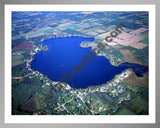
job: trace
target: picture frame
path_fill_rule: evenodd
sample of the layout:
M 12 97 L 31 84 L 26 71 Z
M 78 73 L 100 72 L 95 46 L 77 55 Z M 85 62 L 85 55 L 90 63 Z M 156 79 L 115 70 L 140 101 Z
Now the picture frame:
M 115 125 L 114 122 L 109 122 L 108 120 L 106 124 L 103 120 L 103 122 L 99 121 L 101 122 L 97 122 L 95 123 L 94 121 L 83 121 L 89 119 L 88 118 L 87 116 L 87 118 L 83 116 L 81 119 L 82 120 L 84 120 L 81 122 L 79 122 L 75 121 L 80 119 L 78 118 L 74 117 L 70 119 L 70 117 L 65 118 L 61 117 L 59 117 L 59 121 L 61 119 L 66 120 L 66 119 L 69 121 L 65 121 L 61 123 L 60 123 L 61 121 L 56 122 L 56 121 L 51 125 L 49 120 L 52 120 L 52 117 L 50 117 L 48 118 L 48 122 L 36 122 L 35 120 L 32 122 L 29 123 L 44 123 L 44 125 L 46 125 L 50 127 L 54 126 L 54 127 L 58 126 L 60 127 L 64 127 L 65 124 L 67 127 L 71 126 L 76 125 L 76 127 L 83 127 L 81 126 L 88 127 L 97 127 L 99 124 L 99 127 L 116 127 L 117 125 L 124 126 L 124 127 L 128 125 L 131 126 L 135 126 L 133 127 L 138 126 L 136 127 L 141 126 L 143 126 L 140 124 L 145 122 L 140 121 L 140 117 L 138 120 L 139 120 L 138 124 L 136 124 L 132 125 L 127 123 L 136 123 L 133 121 L 134 122 L 129 122 L 117 121 Z M 150 123 L 149 120 L 144 125 L 145 127 L 149 127 L 151 125 L 155 125 L 153 126 L 158 127 L 158 116 L 156 113 L 153 112 L 158 112 L 156 111 L 151 111 L 154 113 L 150 119 Z M 10 120 L 11 121 L 10 123 L 14 123 L 14 121 L 17 123 L 18 123 L 18 118 L 13 118 L 15 119 L 11 118 L 14 120 L 13 122 Z M 6 100 L 5 102 L 5 106 L 3 110 L 5 110 L 5 112 L 11 112 L 7 109 L 6 108 Z M 113 120 L 117 120 L 119 119 L 114 116 L 110 119 Z M 4 93 L 3 91 L 1 94 L 5 93 L 3 97 L 5 96 L 6 99 L 6 89 Z M 6 116 L 7 118 L 6 114 L 4 119 L 4 117 L 2 117 L 2 120 L 6 120 Z M 95 120 L 98 120 L 99 117 L 95 117 Z M 30 120 L 28 116 L 25 120 Z M 154 119 L 155 115 L 153 115 L 156 114 L 157 116 L 155 119 Z M 7 104 L 10 100 L 12 99 L 8 100 L 7 99 Z M 28 123 L 27 121 L 25 122 L 20 122 L 23 123 Z M 14 8 L 14 4 L 12 8 L 11 6 L 12 10 Z M 7 66 L 6 62 L 5 64 L 5 68 Z M 4 124 L 2 123 L 3 126 L 6 125 L 4 122 Z M 70 3 L 63 3 L 66 4 L 72 4 Z M 154 35 L 154 29 L 153 30 L 153 37 Z M 6 87 L 6 83 L 4 87 L 5 89 Z M 156 90 L 158 91 L 157 87 L 156 85 Z M 154 105 L 154 101 L 150 101 L 153 103 Z M 73 118 L 77 118 L 74 120 L 73 122 Z M 21 124 L 19 125 L 17 126 L 19 127 L 21 125 L 23 125 Z M 10 126 L 12 127 L 16 126 L 14 125 Z M 152 75 L 154 76 L 154 71 Z M 154 92 L 154 88 L 152 92 L 152 93 Z M 104 118 L 103 116 L 104 120 L 106 120 L 105 117 Z M 43 120 L 43 118 L 39 119 L 42 120 Z M 40 124 L 35 124 L 38 125 L 42 125 Z M 2 5 L 6 5 L 8 4 L 4 4 Z M 3 100 L 4 99 L 0 100 L 3 101 Z M 158 101 L 155 102 L 158 103 Z M 153 119 L 152 122 L 151 119 L 152 119 Z M 127 125 L 125 124 L 126 122 L 127 124 Z M 10 125 L 10 124 L 6 124 L 8 125 Z M 55 3 L 50 3 L 53 4 Z M 154 98 L 154 93 L 153 96 Z M 150 106 L 153 107 L 155 106 Z M 16 4 L 18 4 L 17 2 Z M 87 4 L 86 6 L 88 6 Z M 154 27 L 154 25 L 152 26 Z M 156 94 L 158 94 L 157 92 Z M 67 122 L 67 126 L 66 124 Z M 154 42 L 154 39 L 153 40 Z M 6 56 L 6 53 L 5 54 Z M 154 77 L 153 78 L 154 80 Z M 154 81 L 153 82 L 154 84 Z M 111 124 L 112 123 L 114 124 Z M 78 124 L 80 125 L 77 125 Z

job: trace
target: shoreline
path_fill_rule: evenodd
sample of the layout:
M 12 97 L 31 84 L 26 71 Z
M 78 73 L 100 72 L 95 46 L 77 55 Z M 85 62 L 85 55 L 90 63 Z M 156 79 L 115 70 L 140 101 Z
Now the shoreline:
M 118 63 L 118 66 L 124 63 L 128 62 L 129 63 L 138 64 L 144 66 L 148 66 L 148 65 L 140 63 L 141 62 L 134 62 L 126 61 L 122 61 Z
M 51 81 L 50 85 L 52 82 L 60 82 L 62 84 L 64 83 L 62 83 L 59 81 L 54 81 L 50 79 L 48 77 L 47 76 L 43 74 L 38 71 L 33 71 L 35 70 L 31 69 L 31 64 L 34 59 L 35 54 L 36 54 L 41 51 L 48 49 L 46 47 L 44 50 L 43 43 L 42 43 L 44 40 L 42 41 L 41 40 L 41 43 L 42 44 L 36 47 L 35 48 L 31 53 L 33 53 L 29 55 L 31 55 L 31 59 L 32 60 L 28 61 L 28 64 L 26 63 L 27 70 L 33 72 L 31 71 L 35 72 L 31 74 L 39 73 L 38 74 L 42 76 L 43 76 L 48 79 L 50 80 L 48 81 Z M 119 65 L 126 62 L 131 63 L 127 61 L 121 61 L 123 62 L 119 62 L 118 65 L 114 65 L 110 62 L 111 63 L 111 65 L 118 67 Z M 91 85 L 88 87 L 87 88 L 99 86 L 100 88 L 103 84 L 102 85 L 98 85 L 94 86 L 93 84 L 93 86 Z M 80 37 L 89 38 L 93 38 L 96 39 L 93 37 L 89 37 L 81 36 L 77 36 Z M 145 65 L 140 63 L 132 63 L 134 64 L 138 64 L 146 66 L 147 66 L 149 65 Z M 75 37 L 78 35 L 73 35 L 75 36 L 64 36 L 67 37 Z M 76 88 L 72 88 L 69 84 L 65 83 L 68 85 L 73 89 L 78 90 Z M 65 38 L 63 37 L 53 37 L 56 38 Z M 54 39 L 53 38 L 50 38 L 46 39 L 46 40 L 50 39 Z M 81 45 L 79 46 L 83 48 L 83 46 Z M 104 57 L 109 60 L 110 61 L 108 58 L 106 58 L 104 55 Z M 41 79 L 40 79 L 40 80 L 44 81 Z M 45 80 L 44 83 L 46 83 Z M 29 74 L 28 77 L 30 76 Z M 114 78 L 111 80 L 112 81 Z M 100 56 L 99 54 L 98 56 Z M 105 82 L 104 84 L 106 84 Z M 85 87 L 84 89 L 86 89 Z

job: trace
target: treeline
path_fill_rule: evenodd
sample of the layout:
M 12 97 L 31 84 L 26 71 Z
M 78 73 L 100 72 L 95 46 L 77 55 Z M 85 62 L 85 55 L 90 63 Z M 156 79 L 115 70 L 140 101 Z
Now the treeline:
M 120 49 L 125 50 L 130 50 L 133 55 L 137 61 L 143 64 L 148 65 L 149 51 L 149 47 L 148 46 L 142 49 L 137 49 L 130 46 L 125 46 Z

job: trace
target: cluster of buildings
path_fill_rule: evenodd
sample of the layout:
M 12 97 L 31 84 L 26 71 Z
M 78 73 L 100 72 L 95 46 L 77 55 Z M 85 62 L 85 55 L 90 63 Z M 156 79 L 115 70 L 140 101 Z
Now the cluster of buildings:
M 121 104 L 123 101 L 127 101 L 131 99 L 130 94 L 130 92 L 125 92 L 125 88 L 120 83 L 126 78 L 130 76 L 131 72 L 132 71 L 127 70 L 118 75 L 111 81 L 107 83 L 100 86 L 95 86 L 89 87 L 86 89 L 79 89 L 73 90 L 75 89 L 70 89 L 69 93 L 69 97 L 70 97 L 67 102 L 61 103 L 63 104 L 58 103 L 58 108 L 57 106 L 56 110 L 62 111 L 66 110 L 70 115 L 69 110 L 66 109 L 69 107 L 67 104 L 70 103 L 72 105 L 70 106 L 72 109 L 73 105 L 77 105 L 73 107 L 85 107 L 84 106 L 87 102 L 91 108 L 90 107 L 90 112 L 93 114 L 97 114 L 103 111 L 105 111 L 111 109 L 106 107 L 111 105 L 109 104 L 111 103 L 102 103 L 99 96 L 97 96 L 103 94 L 101 95 L 107 96 L 108 99 L 105 99 L 109 101 L 107 102 L 112 102 L 112 98 L 116 98 L 117 100 L 116 99 L 117 104 Z M 77 103 L 75 104 L 74 102 L 74 98 L 78 98 Z M 124 93 L 126 94 L 124 95 L 120 95 Z M 98 105 L 96 107 L 96 104 L 100 104 Z M 66 108 L 65 105 L 66 105 L 68 106 Z

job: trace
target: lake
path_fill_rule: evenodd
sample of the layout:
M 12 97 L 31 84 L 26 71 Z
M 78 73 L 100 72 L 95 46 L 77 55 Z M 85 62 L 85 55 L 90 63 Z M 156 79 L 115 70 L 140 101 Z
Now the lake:
M 86 41 L 94 41 L 94 38 L 74 37 L 64 37 L 62 38 L 56 38 L 43 41 L 43 46 L 47 45 L 48 46 L 48 50 L 44 51 L 40 51 L 39 53 L 35 54 L 35 58 L 32 62 L 31 67 L 33 70 L 38 71 L 43 74 L 47 76 L 50 79 L 54 81 L 58 81 L 64 77 L 64 78 L 69 81 L 64 81 L 67 83 L 72 87 L 75 88 L 86 88 L 90 86 L 100 85 L 103 84 L 112 79 L 118 74 L 125 70 L 125 69 L 132 68 L 136 75 L 140 77 L 143 76 L 144 72 L 148 71 L 148 67 L 136 64 L 128 63 L 124 63 L 118 66 L 118 67 L 111 65 L 108 59 L 107 59 L 103 56 L 99 56 L 95 55 L 95 57 L 89 58 L 85 58 L 89 60 L 88 61 L 84 59 L 87 55 L 91 56 L 88 51 L 92 51 L 90 47 L 88 48 L 84 48 L 80 47 L 81 42 Z M 83 61 L 87 64 L 81 63 L 82 64 L 80 67 L 79 63 Z M 75 65 L 76 67 L 76 72 L 75 69 Z M 64 76 L 64 74 L 68 74 L 66 75 Z M 84 67 L 81 66 L 83 65 Z

